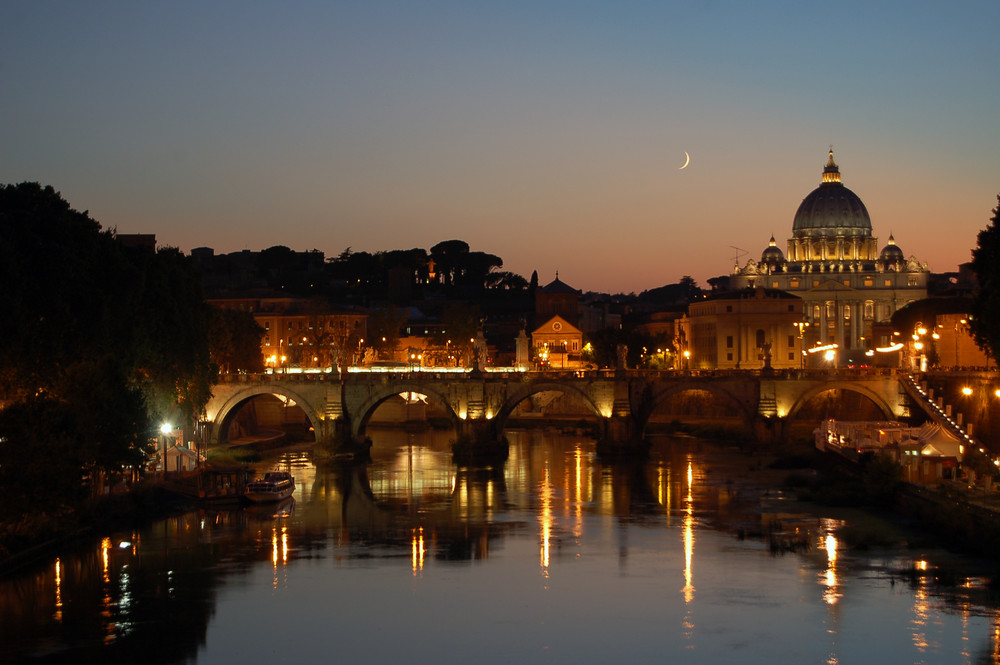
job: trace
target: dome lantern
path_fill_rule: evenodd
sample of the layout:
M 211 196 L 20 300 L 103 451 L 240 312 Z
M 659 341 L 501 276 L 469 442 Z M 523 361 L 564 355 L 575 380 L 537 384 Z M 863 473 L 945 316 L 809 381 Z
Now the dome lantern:
M 840 183 L 841 179 L 839 169 L 834 160 L 832 145 L 829 152 L 829 158 L 823 172 L 822 181 L 823 184 L 833 184 Z

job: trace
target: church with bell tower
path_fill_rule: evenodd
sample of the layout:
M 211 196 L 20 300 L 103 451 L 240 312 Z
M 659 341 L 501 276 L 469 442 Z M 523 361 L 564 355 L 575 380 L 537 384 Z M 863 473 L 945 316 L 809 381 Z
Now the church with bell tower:
M 744 265 L 734 265 L 730 283 L 735 289 L 753 288 L 780 289 L 802 298 L 802 323 L 795 329 L 804 349 L 836 345 L 836 364 L 867 364 L 866 352 L 891 344 L 891 339 L 874 339 L 879 324 L 888 322 L 894 312 L 909 303 L 926 297 L 929 272 L 926 264 L 905 255 L 891 234 L 886 245 L 879 252 L 877 238 L 873 236 L 871 218 L 861 198 L 844 185 L 831 147 L 820 185 L 803 199 L 796 212 L 785 253 L 778 247 L 773 235 L 758 261 L 751 259 Z

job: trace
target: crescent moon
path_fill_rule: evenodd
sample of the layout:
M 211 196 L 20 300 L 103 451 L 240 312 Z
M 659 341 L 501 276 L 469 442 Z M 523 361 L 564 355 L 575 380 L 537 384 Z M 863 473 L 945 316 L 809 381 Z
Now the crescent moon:
M 685 159 L 686 157 L 684 164 L 677 170 L 682 170 L 686 168 L 689 165 L 690 161 L 690 157 L 689 153 L 685 151 Z

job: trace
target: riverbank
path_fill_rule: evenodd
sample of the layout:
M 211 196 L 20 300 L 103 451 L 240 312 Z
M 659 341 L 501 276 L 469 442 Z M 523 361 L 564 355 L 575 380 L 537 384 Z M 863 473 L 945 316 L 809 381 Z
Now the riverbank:
M 153 520 L 185 512 L 193 507 L 192 503 L 154 483 L 144 483 L 130 491 L 107 496 L 91 501 L 75 512 L 68 511 L 59 515 L 35 514 L 22 516 L 17 520 L 0 521 L 0 576 L 22 568 L 61 550 L 92 539 L 108 531 L 136 528 Z

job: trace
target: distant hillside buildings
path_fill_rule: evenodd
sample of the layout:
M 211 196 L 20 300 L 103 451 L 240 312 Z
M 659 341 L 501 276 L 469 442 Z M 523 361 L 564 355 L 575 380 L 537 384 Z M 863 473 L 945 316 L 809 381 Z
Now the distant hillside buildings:
M 472 252 L 464 241 L 447 240 L 431 248 L 371 253 L 346 251 L 331 260 L 318 251 L 297 252 L 284 247 L 217 255 L 209 248 L 192 249 L 191 256 L 202 270 L 208 299 L 216 305 L 252 312 L 264 331 L 261 344 L 266 364 L 275 367 L 291 364 L 305 368 L 378 361 L 439 366 L 469 366 L 475 357 L 495 365 L 578 369 L 592 364 L 586 346 L 598 331 L 618 330 L 618 340 L 637 334 L 653 345 L 648 351 L 667 363 L 671 347 L 675 369 L 732 369 L 821 367 L 874 364 L 899 365 L 908 362 L 975 365 L 984 361 L 970 338 L 964 312 L 940 318 L 932 332 L 937 355 L 914 354 L 916 339 L 901 339 L 891 322 L 895 312 L 930 295 L 950 296 L 960 303 L 970 293 L 972 280 L 966 266 L 953 273 L 931 274 L 925 263 L 904 253 L 892 234 L 881 248 L 873 232 L 872 221 L 862 199 L 844 185 L 831 149 L 818 186 L 803 199 L 792 220 L 792 231 L 783 251 L 772 236 L 759 257 L 734 266 L 730 274 L 710 279 L 711 292 L 704 292 L 689 278 L 636 295 L 583 294 L 558 278 L 542 286 L 501 270 L 501 258 L 482 252 Z M 122 242 L 155 247 L 154 236 L 122 236 Z M 371 317 L 379 318 L 378 331 L 372 331 Z M 454 312 L 467 313 L 460 322 Z

